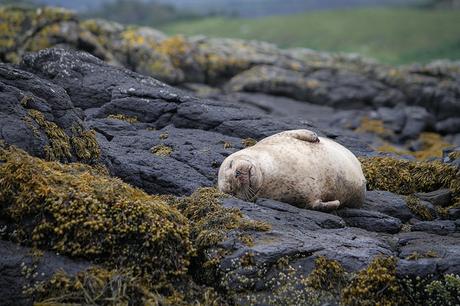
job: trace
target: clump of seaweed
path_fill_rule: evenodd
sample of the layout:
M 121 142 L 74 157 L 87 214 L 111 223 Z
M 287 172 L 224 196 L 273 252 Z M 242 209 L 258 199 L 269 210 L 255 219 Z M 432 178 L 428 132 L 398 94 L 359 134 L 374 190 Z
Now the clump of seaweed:
M 421 203 L 420 199 L 413 195 L 410 195 L 406 197 L 406 204 L 407 206 L 411 211 L 413 213 L 419 217 L 423 220 L 429 221 L 434 219 L 435 218 L 429 209 Z
M 29 110 L 28 114 L 40 127 L 44 129 L 49 141 L 49 145 L 45 146 L 45 156 L 47 160 L 61 160 L 72 157 L 71 150 L 70 139 L 66 133 L 59 127 L 53 122 L 46 120 L 44 116 L 40 111 L 34 110 Z
M 121 267 L 132 268 L 135 273 L 145 274 L 156 281 L 184 274 L 188 270 L 189 258 L 193 251 L 192 244 L 189 238 L 189 226 L 186 219 L 175 209 L 167 204 L 162 198 L 149 195 L 139 189 L 132 187 L 118 179 L 104 176 L 89 166 L 81 164 L 61 164 L 57 162 L 48 162 L 30 156 L 22 150 L 11 148 L 0 148 L 0 158 L 3 162 L 0 166 L 0 214 L 12 223 L 11 230 L 19 233 L 17 239 L 23 243 L 42 249 L 47 249 L 70 256 L 86 258 L 109 267 Z
M 245 148 L 253 146 L 258 142 L 255 139 L 251 138 L 246 138 L 242 140 L 241 143 Z
M 320 256 L 315 259 L 315 268 L 310 274 L 307 279 L 307 283 L 310 287 L 321 290 L 337 290 L 341 288 L 345 282 L 346 278 L 345 271 L 342 266 L 338 261 L 334 260 L 330 260 L 323 256 Z
M 438 161 L 428 162 L 401 160 L 388 157 L 373 157 L 369 158 L 360 158 L 364 174 L 366 178 L 369 190 L 385 190 L 404 195 L 409 195 L 418 192 L 428 192 L 443 188 L 448 188 L 452 190 L 454 196 L 453 205 L 455 206 L 460 205 L 460 176 L 458 171 L 455 167 L 442 163 Z
M 170 147 L 165 145 L 157 145 L 153 147 L 149 150 L 155 155 L 164 157 L 169 156 L 170 156 L 173 151 L 174 150 Z
M 122 114 L 111 114 L 106 117 L 109 118 L 119 120 L 127 122 L 131 124 L 136 123 L 138 122 L 138 118 L 135 116 L 130 116 Z
M 401 301 L 401 297 L 400 287 L 397 280 L 396 273 L 396 259 L 392 257 L 376 257 L 367 268 L 362 270 L 354 276 L 348 286 L 345 287 L 342 291 L 342 298 L 341 302 L 345 305 L 398 305 Z
M 236 209 L 223 207 L 219 200 L 227 196 L 214 188 L 200 188 L 188 197 L 173 200 L 173 206 L 183 213 L 186 218 L 188 218 L 191 226 L 191 238 L 196 248 L 200 250 L 213 246 L 222 241 L 229 231 L 237 229 L 241 230 L 266 231 L 270 229 L 269 225 L 263 222 L 246 219 L 243 215 L 240 210 Z
M 109 270 L 98 267 L 90 267 L 89 269 L 79 272 L 75 276 L 71 276 L 62 271 L 57 272 L 47 281 L 36 285 L 30 293 L 33 294 L 36 305 L 76 304 L 81 305 L 186 305 L 194 304 L 201 305 L 222 305 L 225 303 L 217 293 L 212 288 L 199 286 L 188 280 L 184 280 L 174 288 L 170 288 L 169 292 L 163 294 L 155 290 L 155 286 L 145 278 L 135 274 L 132 270 L 120 269 Z
M 436 251 L 432 250 L 430 250 L 424 253 L 420 253 L 415 251 L 413 252 L 404 259 L 408 260 L 417 260 L 423 258 L 435 258 L 439 257 L 439 256 Z
M 35 137 L 40 137 L 40 131 L 36 125 L 37 125 L 43 129 L 48 139 L 49 144 L 44 147 L 44 155 L 47 160 L 52 161 L 70 161 L 73 156 L 76 156 L 77 160 L 87 162 L 92 162 L 98 159 L 100 155 L 100 149 L 94 130 L 84 130 L 79 125 L 75 125 L 71 128 L 72 136 L 68 136 L 63 129 L 53 122 L 47 120 L 41 111 L 30 109 L 24 120 L 33 133 Z
M 442 157 L 443 150 L 447 148 L 453 146 L 444 140 L 440 134 L 434 133 L 425 132 L 420 134 L 419 139 L 422 146 L 421 150 L 416 151 L 412 154 L 419 160 L 424 160 L 431 157 Z
M 387 137 L 392 135 L 392 133 L 389 129 L 385 128 L 384 124 L 382 120 L 372 119 L 371 119 L 367 117 L 363 117 L 362 119 L 359 127 L 355 129 L 356 132 L 363 133 L 372 133 L 383 137 Z

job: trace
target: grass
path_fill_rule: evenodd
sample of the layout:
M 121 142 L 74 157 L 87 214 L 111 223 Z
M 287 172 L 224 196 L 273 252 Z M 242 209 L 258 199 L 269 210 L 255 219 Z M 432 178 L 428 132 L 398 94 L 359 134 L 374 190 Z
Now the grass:
M 412 8 L 399 9 L 395 8 L 367 8 L 359 9 L 309 12 L 286 16 L 277 16 L 254 19 L 226 18 L 219 17 L 205 18 L 200 20 L 174 23 L 165 25 L 159 28 L 168 34 L 198 35 L 202 34 L 212 37 L 225 37 L 262 40 L 272 42 L 283 48 L 302 47 L 326 51 L 337 51 L 358 53 L 389 64 L 402 64 L 414 62 L 426 62 L 439 58 L 460 59 L 460 10 L 427 10 Z

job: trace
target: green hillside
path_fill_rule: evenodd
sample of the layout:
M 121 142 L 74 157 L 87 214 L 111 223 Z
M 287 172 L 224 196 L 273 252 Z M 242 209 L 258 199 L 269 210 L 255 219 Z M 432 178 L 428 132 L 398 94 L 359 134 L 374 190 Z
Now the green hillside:
M 414 62 L 424 62 L 438 58 L 460 59 L 460 10 L 387 9 L 382 8 L 370 9 L 323 11 L 284 16 L 267 17 L 256 19 L 222 18 L 208 18 L 194 21 L 173 23 L 159 28 L 169 34 L 178 34 L 193 35 L 202 34 L 214 37 L 227 37 L 262 40 L 275 43 L 281 47 L 305 47 L 319 50 L 353 52 L 378 59 L 383 62 L 395 64 Z

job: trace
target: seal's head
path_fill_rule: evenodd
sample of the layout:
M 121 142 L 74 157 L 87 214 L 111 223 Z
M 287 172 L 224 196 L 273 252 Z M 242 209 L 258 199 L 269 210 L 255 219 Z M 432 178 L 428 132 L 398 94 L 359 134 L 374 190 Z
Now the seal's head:
M 256 161 L 248 156 L 229 156 L 222 164 L 219 170 L 218 183 L 219 190 L 245 200 L 250 201 L 255 199 L 262 184 L 262 173 Z

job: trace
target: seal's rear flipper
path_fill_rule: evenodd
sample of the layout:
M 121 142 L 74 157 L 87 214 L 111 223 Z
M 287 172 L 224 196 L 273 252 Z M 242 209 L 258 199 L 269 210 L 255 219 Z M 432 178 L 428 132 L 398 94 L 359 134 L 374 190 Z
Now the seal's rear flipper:
M 315 132 L 305 129 L 301 129 L 297 130 L 293 130 L 282 132 L 274 136 L 286 136 L 294 138 L 299 140 L 304 141 L 315 143 L 319 142 L 320 141 L 318 136 Z
M 326 202 L 323 202 L 319 200 L 317 200 L 311 204 L 311 208 L 314 210 L 322 211 L 325 212 L 329 212 L 338 209 L 340 205 L 340 201 L 338 200 Z

